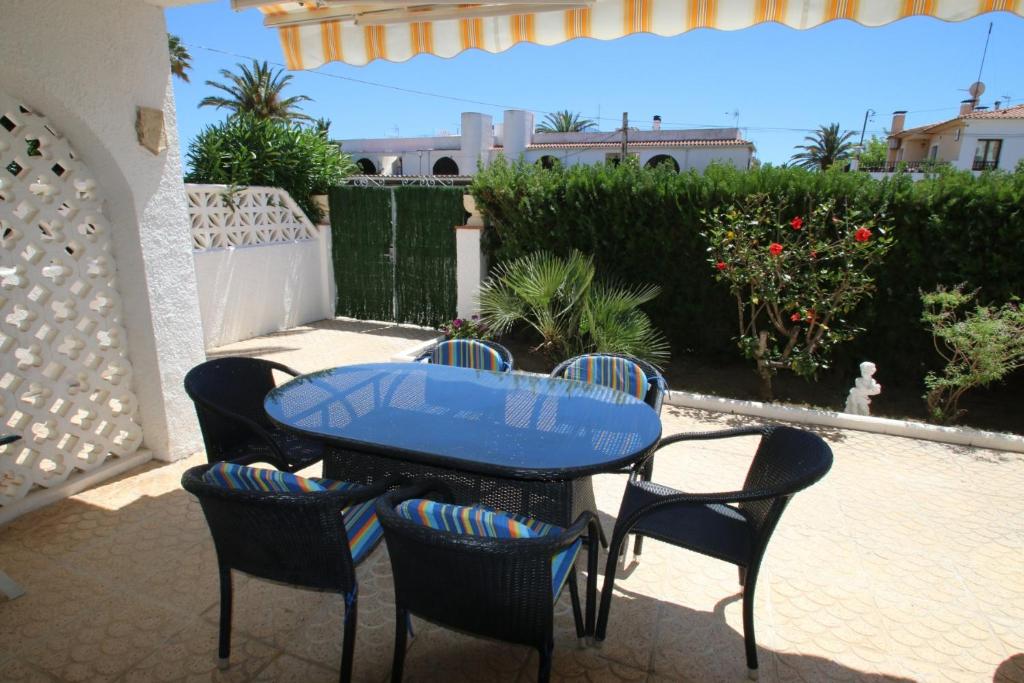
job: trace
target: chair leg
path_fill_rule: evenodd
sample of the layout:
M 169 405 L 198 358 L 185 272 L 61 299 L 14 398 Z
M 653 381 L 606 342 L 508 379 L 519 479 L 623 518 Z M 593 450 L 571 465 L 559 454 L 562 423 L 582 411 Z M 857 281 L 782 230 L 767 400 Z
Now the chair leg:
M 232 615 L 232 605 L 233 597 L 231 568 L 220 566 L 220 610 L 218 656 L 218 668 L 226 669 L 229 664 L 231 641 Z
M 615 576 L 619 553 L 624 542 L 628 540 L 628 535 L 613 532 L 606 568 L 604 584 L 601 593 L 601 602 L 594 637 L 595 642 L 600 643 L 605 639 L 607 623 L 609 615 Z
M 352 679 L 352 674 L 356 631 L 358 598 L 357 589 L 353 588 L 351 592 L 345 595 L 346 604 L 344 618 L 343 645 L 341 666 L 339 678 L 340 683 L 350 683 Z
M 552 665 L 553 642 L 549 642 L 543 648 L 538 648 L 540 656 L 540 660 L 538 674 L 538 683 L 549 683 Z
M 650 458 L 641 471 L 641 480 L 647 482 L 651 482 L 653 475 L 654 458 Z M 636 559 L 642 554 L 643 540 L 643 536 L 637 533 L 634 537 L 633 554 Z
M 568 578 L 568 582 L 576 631 L 582 649 L 586 634 L 584 626 L 583 617 L 579 599 L 579 594 L 576 568 L 575 565 L 571 568 Z
M 401 683 L 403 675 L 404 663 L 407 642 L 406 637 L 410 630 L 409 611 L 396 607 L 396 626 L 394 652 L 391 677 L 392 683 Z
M 754 606 L 754 598 L 758 568 L 754 566 L 744 572 L 744 580 L 743 603 L 742 607 L 743 615 L 744 636 L 748 674 L 750 680 L 756 680 L 758 676 L 758 663 L 753 610 Z
M 746 568 L 741 566 L 738 569 L 738 580 L 740 586 L 744 586 L 746 577 Z

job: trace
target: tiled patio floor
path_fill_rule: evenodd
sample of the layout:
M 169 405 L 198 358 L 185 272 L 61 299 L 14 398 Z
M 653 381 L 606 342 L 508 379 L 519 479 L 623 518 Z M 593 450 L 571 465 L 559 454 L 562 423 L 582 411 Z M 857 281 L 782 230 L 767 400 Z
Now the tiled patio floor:
M 763 681 L 901 680 L 1024 681 L 1024 457 L 850 431 L 826 431 L 837 460 L 825 481 L 794 499 L 769 547 L 755 603 Z M 27 589 L 26 596 L 0 604 L 0 681 L 337 680 L 343 599 L 237 578 L 233 663 L 227 672 L 216 671 L 216 566 L 211 542 L 198 505 L 178 486 L 181 472 L 204 459 L 199 455 L 172 465 L 155 464 L 0 528 L 0 567 Z M 734 567 L 648 540 L 641 560 L 617 585 L 608 638 L 603 649 L 577 650 L 566 595 L 558 609 L 555 679 L 566 681 L 742 681 L 746 677 Z M 350 362 L 380 360 L 426 336 L 422 332 L 334 321 L 234 345 L 217 353 L 246 351 L 290 364 L 303 371 Z M 406 681 L 533 681 L 537 656 L 527 650 L 458 635 L 420 622 L 408 653 Z M 382 545 L 361 569 L 356 679 L 379 682 L 388 678 L 393 632 L 393 600 L 387 553 Z M 754 444 L 750 439 L 668 449 L 657 462 L 656 479 L 691 491 L 739 485 Z M 737 417 L 665 408 L 665 432 L 720 428 L 748 422 Z M 598 503 L 609 531 L 625 479 L 608 474 L 597 479 Z

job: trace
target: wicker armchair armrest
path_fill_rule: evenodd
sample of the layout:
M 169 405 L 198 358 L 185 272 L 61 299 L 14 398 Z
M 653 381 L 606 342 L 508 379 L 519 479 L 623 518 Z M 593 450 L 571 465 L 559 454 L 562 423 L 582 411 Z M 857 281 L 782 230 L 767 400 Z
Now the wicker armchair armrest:
M 641 474 L 658 452 L 664 447 L 681 442 L 729 438 L 741 436 L 765 436 L 770 433 L 773 427 L 769 425 L 759 425 L 761 426 L 744 427 L 708 432 L 689 432 L 674 434 L 661 438 L 656 446 L 642 458 L 635 463 L 629 479 L 634 482 L 640 479 Z

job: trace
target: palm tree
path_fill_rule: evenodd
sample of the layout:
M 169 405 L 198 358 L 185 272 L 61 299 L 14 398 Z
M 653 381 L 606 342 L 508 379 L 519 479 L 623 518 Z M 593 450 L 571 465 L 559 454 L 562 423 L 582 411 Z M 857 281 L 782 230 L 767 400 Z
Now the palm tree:
M 579 113 L 575 113 L 568 110 L 557 111 L 546 115 L 542 123 L 536 127 L 536 133 L 581 132 L 596 127 L 596 123 L 589 119 L 581 118 Z
M 825 170 L 835 164 L 848 158 L 852 153 L 854 146 L 850 140 L 854 135 L 853 131 L 840 132 L 840 124 L 834 123 L 827 126 L 822 126 L 812 135 L 804 137 L 807 144 L 795 146 L 796 149 L 804 150 L 793 155 L 791 159 L 797 166 L 814 170 Z
M 214 81 L 206 81 L 207 85 L 228 93 L 231 97 L 207 96 L 200 102 L 199 107 L 210 106 L 229 109 L 236 113 L 249 112 L 258 118 L 277 119 L 289 121 L 312 121 L 312 118 L 298 111 L 298 103 L 312 100 L 304 94 L 282 99 L 282 91 L 292 79 L 292 75 L 282 75 L 282 68 L 272 72 L 267 63 L 253 60 L 251 67 L 241 64 L 237 64 L 242 74 L 237 74 L 225 69 L 220 70 L 221 75 L 231 83 L 227 84 Z
M 170 57 L 170 65 L 171 73 L 186 82 L 189 82 L 187 71 L 191 69 L 191 56 L 186 47 L 178 36 L 172 34 L 168 34 L 168 46 Z

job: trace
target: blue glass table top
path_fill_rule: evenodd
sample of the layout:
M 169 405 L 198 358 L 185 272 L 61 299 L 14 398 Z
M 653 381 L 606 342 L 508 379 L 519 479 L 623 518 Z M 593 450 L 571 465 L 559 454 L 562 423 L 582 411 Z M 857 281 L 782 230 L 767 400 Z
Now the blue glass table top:
M 661 421 L 653 409 L 638 399 L 615 389 L 568 380 L 513 373 L 501 373 L 422 363 L 383 363 L 340 367 L 300 376 L 272 390 L 265 399 L 265 411 L 280 426 L 349 448 L 426 464 L 503 477 L 534 479 L 569 479 L 627 466 L 650 450 L 661 437 Z

